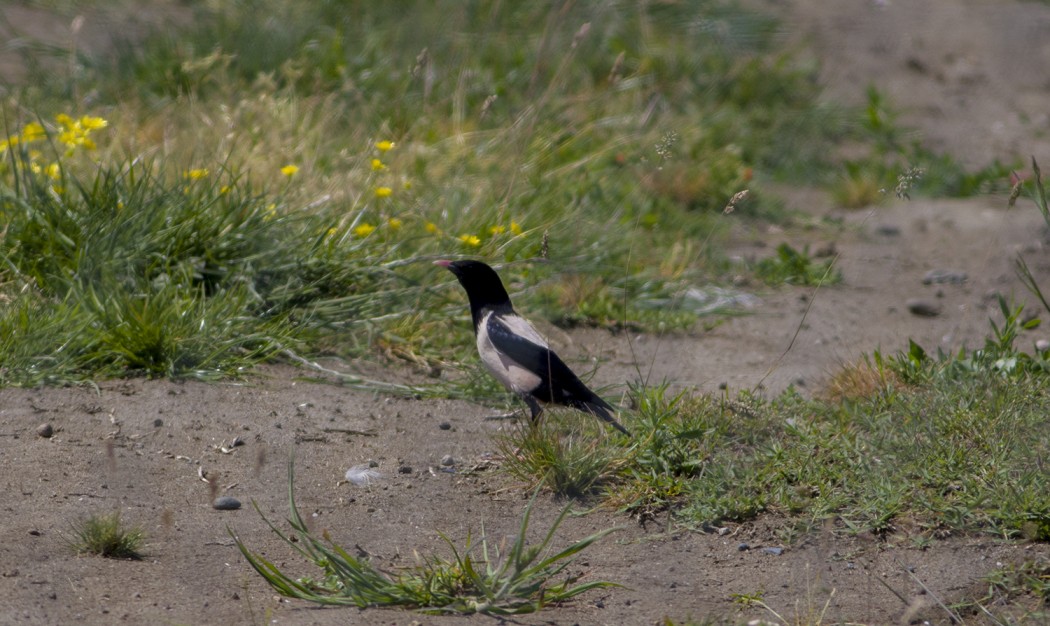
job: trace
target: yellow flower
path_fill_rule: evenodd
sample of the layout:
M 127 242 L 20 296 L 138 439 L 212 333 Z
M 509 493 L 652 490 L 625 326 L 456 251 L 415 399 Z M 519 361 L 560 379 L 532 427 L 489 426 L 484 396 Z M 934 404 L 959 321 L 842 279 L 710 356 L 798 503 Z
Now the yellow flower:
M 428 233 L 435 234 L 439 232 L 439 230 L 436 224 L 432 222 L 427 222 L 424 228 Z
M 271 202 L 266 208 L 266 212 L 263 218 L 265 221 L 269 221 L 277 217 L 276 204 Z
M 23 128 L 21 139 L 23 142 L 28 143 L 41 140 L 46 138 L 46 132 L 43 126 L 37 122 L 31 122 Z
M 35 174 L 40 174 L 43 170 L 39 164 L 35 162 L 31 162 L 30 165 L 30 170 Z
M 83 116 L 80 120 L 80 125 L 87 131 L 100 129 L 108 126 L 108 121 L 100 117 Z
M 385 169 L 386 165 L 378 158 L 371 159 L 371 169 L 374 171 L 379 171 Z
M 228 193 L 231 189 L 232 188 L 228 185 L 223 185 L 219 190 L 220 195 L 224 195 Z
M 521 235 L 523 231 L 521 226 L 516 222 L 512 221 L 510 225 L 510 229 L 512 233 L 516 236 Z
M 375 189 L 375 195 L 380 198 L 385 198 L 391 196 L 393 192 L 391 188 L 384 186 L 380 186 Z
M 76 126 L 76 122 L 68 115 L 63 113 L 56 115 L 56 122 L 62 126 L 66 128 L 72 128 Z
M 402 227 L 403 223 L 401 219 L 397 218 L 389 218 L 388 223 L 389 227 L 393 230 L 398 230 Z
M 21 140 L 19 136 L 11 136 L 6 140 L 0 142 L 0 151 L 4 151 L 9 147 L 17 146 Z
M 58 141 L 72 148 L 77 146 L 80 140 L 79 135 L 73 130 L 64 130 L 58 136 Z
M 354 234 L 359 237 L 366 237 L 375 231 L 376 227 L 367 223 L 362 223 L 353 229 Z
M 338 231 L 339 230 L 335 227 L 330 227 L 326 232 L 326 237 L 330 237 L 335 235 Z
M 458 237 L 459 240 L 465 244 L 472 247 L 477 247 L 481 245 L 481 239 L 475 235 L 463 234 Z
M 290 177 L 294 175 L 299 171 L 299 167 L 293 164 L 290 164 L 280 168 L 281 173 L 286 177 Z
M 197 168 L 195 169 L 191 169 L 184 173 L 184 177 L 193 180 L 198 180 L 207 177 L 211 172 L 206 168 Z
M 60 167 L 58 163 L 51 163 L 46 167 L 45 172 L 48 177 L 54 180 L 60 179 L 61 175 L 61 171 Z
M 375 147 L 381 152 L 386 152 L 394 148 L 396 144 L 388 140 L 383 140 L 376 143 Z
M 490 234 L 494 235 L 498 235 L 502 234 L 507 231 L 505 226 L 499 225 L 494 225 L 489 230 Z

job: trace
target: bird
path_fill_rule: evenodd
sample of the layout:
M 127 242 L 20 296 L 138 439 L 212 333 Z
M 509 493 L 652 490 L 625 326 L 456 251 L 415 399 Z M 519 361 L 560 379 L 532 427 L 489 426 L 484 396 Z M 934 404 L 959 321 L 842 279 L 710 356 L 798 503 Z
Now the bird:
M 453 273 L 467 293 L 478 351 L 482 362 L 493 376 L 529 406 L 532 422 L 536 421 L 547 403 L 566 406 L 595 415 L 629 437 L 631 433 L 613 417 L 614 408 L 586 386 L 551 348 L 543 336 L 524 318 L 518 315 L 499 276 L 493 268 L 483 262 L 470 260 L 449 261 L 440 260 L 433 263 Z

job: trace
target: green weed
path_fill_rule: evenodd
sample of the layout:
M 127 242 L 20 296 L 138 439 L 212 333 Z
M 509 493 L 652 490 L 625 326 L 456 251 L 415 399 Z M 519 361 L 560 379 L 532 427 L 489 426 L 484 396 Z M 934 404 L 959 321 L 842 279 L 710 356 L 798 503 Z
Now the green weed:
M 822 285 L 833 284 L 841 281 L 841 273 L 834 268 L 834 259 L 817 262 L 812 259 L 807 246 L 800 252 L 785 242 L 777 247 L 775 256 L 765 258 L 758 261 L 755 265 L 755 273 L 761 279 L 770 284 Z
M 319 578 L 293 578 L 259 554 L 251 552 L 243 541 L 230 530 L 238 548 L 252 567 L 281 595 L 324 605 L 352 605 L 360 607 L 403 607 L 430 613 L 446 613 L 508 615 L 536 612 L 550 605 L 562 603 L 590 590 L 617 585 L 604 581 L 578 582 L 583 574 L 571 574 L 565 571 L 578 554 L 612 530 L 598 532 L 555 552 L 552 548 L 553 537 L 570 508 L 564 509 L 537 545 L 525 543 L 536 492 L 523 512 L 518 534 L 505 552 L 490 543 L 484 534 L 478 543 L 468 536 L 466 546 L 460 550 L 446 537 L 442 536 L 452 554 L 451 558 L 436 556 L 423 557 L 417 566 L 396 574 L 382 572 L 365 560 L 353 556 L 328 538 L 327 530 L 320 539 L 308 529 L 298 510 L 294 496 L 294 471 L 289 464 L 290 524 L 295 534 L 288 536 L 266 519 L 273 532 L 309 562 L 322 570 Z
M 106 515 L 94 515 L 74 525 L 71 546 L 78 553 L 94 554 L 102 557 L 120 559 L 140 559 L 142 546 L 145 536 L 141 529 L 125 527 L 121 521 L 119 512 Z

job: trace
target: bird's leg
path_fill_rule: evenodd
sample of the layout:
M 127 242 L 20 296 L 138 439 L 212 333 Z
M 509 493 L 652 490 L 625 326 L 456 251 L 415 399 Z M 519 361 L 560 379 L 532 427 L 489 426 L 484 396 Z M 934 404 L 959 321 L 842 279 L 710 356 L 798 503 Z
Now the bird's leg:
M 533 423 L 536 423 L 543 410 L 543 408 L 533 396 L 526 394 L 522 394 L 522 398 L 529 407 L 531 414 L 530 418 Z
M 536 416 L 541 409 L 534 399 L 530 396 L 524 394 L 519 396 L 529 405 L 529 407 L 532 412 L 531 418 L 534 422 Z M 514 411 L 506 413 L 488 416 L 484 419 L 489 420 L 498 420 L 517 419 L 520 415 L 520 411 Z

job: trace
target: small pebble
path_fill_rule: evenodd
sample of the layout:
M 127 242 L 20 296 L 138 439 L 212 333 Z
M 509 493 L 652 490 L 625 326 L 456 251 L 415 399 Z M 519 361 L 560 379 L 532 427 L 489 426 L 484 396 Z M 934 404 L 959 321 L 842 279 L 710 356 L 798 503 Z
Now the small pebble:
M 402 465 L 398 467 L 398 472 L 402 474 L 411 474 L 413 471 L 412 467 L 407 465 Z
M 924 317 L 933 317 L 938 316 L 941 312 L 941 308 L 937 305 L 928 301 L 919 299 L 910 299 L 906 301 L 906 308 L 914 315 Z
M 737 549 L 739 551 L 746 551 L 750 549 L 750 545 L 745 542 L 743 542 L 738 544 Z
M 962 284 L 967 281 L 968 275 L 964 272 L 952 270 L 936 269 L 926 273 L 921 282 L 926 285 L 933 284 Z
M 32 529 L 28 531 L 30 535 L 35 536 L 41 536 L 42 532 L 36 529 Z
M 1050 341 L 1044 339 L 1040 339 L 1035 342 L 1035 346 L 1038 351 L 1043 352 L 1050 349 Z
M 777 547 L 767 547 L 763 548 L 763 552 L 774 556 L 780 556 L 783 552 L 783 548 Z
M 455 465 L 455 458 L 451 455 L 444 455 L 440 461 L 441 465 L 446 467 Z
M 442 430 L 450 430 L 452 426 L 450 422 L 444 421 L 439 424 L 439 428 Z
M 37 435 L 43 438 L 50 438 L 54 435 L 54 430 L 52 425 L 48 423 L 45 423 L 38 426 L 36 430 Z
M 241 502 L 235 498 L 228 496 L 222 496 L 215 499 L 213 503 L 213 508 L 220 510 L 238 510 L 241 506 Z
M 875 229 L 877 234 L 885 236 L 897 236 L 901 234 L 901 230 L 899 227 L 892 225 L 885 224 L 879 226 Z

